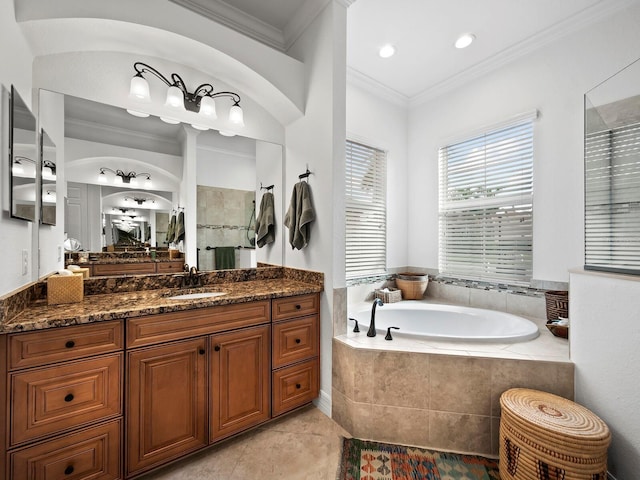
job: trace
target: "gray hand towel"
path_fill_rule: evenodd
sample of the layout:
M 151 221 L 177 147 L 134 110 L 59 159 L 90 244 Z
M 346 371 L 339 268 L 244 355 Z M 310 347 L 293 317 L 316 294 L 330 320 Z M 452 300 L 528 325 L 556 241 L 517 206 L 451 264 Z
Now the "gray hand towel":
M 175 214 L 171 216 L 171 217 L 166 235 L 166 242 L 168 243 L 172 243 L 175 237 L 176 216 Z
M 185 212 L 181 211 L 178 216 L 175 229 L 175 235 L 174 242 L 177 243 L 184 239 L 185 235 L 184 218 L 184 213 Z
M 275 226 L 274 203 L 274 197 L 272 193 L 266 192 L 261 199 L 260 210 L 255 226 L 257 237 L 257 246 L 260 248 L 267 244 L 275 241 Z
M 310 225 L 315 219 L 315 213 L 312 200 L 311 191 L 308 183 L 302 181 L 297 183 L 294 187 L 289 208 L 284 219 L 284 223 L 289 229 L 289 242 L 293 249 L 302 249 L 308 244 L 310 233 Z
M 216 269 L 231 269 L 235 268 L 235 247 L 215 247 L 215 263 Z

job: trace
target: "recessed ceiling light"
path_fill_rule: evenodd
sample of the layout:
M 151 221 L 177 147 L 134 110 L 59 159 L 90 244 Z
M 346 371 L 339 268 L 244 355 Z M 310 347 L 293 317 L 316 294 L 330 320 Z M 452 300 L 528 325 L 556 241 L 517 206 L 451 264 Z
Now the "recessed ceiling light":
M 379 51 L 379 56 L 383 58 L 388 58 L 394 55 L 396 51 L 396 49 L 393 45 L 389 44 L 382 46 Z
M 475 39 L 475 35 L 469 33 L 461 35 L 457 40 L 456 39 L 455 46 L 456 48 L 460 49 L 468 47 Z

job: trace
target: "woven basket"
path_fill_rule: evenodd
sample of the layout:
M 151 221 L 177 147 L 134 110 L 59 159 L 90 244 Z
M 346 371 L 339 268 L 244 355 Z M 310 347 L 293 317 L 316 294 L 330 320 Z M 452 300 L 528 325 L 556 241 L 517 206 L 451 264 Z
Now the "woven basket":
M 543 480 L 561 478 L 567 480 L 606 480 L 607 450 L 611 437 L 608 427 L 602 420 L 586 408 L 571 401 L 549 393 L 521 388 L 514 388 L 503 393 L 500 399 L 502 409 L 500 424 L 500 479 L 505 480 Z
M 558 317 L 568 318 L 568 291 L 545 291 L 546 308 L 547 320 L 552 320 L 560 318 Z
M 396 275 L 395 283 L 402 293 L 402 298 L 406 300 L 419 300 L 423 298 L 429 281 L 428 275 L 416 273 L 401 273 Z
M 402 300 L 402 294 L 400 290 L 395 288 L 389 288 L 387 292 L 380 290 L 375 290 L 374 297 L 381 299 L 385 303 L 393 303 L 398 302 Z
M 82 302 L 84 290 L 83 287 L 83 276 L 79 274 L 77 275 L 64 276 L 54 275 L 47 279 L 47 301 L 48 305 Z

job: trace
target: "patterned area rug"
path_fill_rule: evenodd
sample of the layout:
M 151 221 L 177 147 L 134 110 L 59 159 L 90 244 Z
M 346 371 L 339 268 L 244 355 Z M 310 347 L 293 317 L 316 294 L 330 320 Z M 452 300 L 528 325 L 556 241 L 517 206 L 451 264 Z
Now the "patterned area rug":
M 448 453 L 349 438 L 344 438 L 340 469 L 336 480 L 495 480 L 499 479 L 498 464 L 497 460 L 477 456 Z

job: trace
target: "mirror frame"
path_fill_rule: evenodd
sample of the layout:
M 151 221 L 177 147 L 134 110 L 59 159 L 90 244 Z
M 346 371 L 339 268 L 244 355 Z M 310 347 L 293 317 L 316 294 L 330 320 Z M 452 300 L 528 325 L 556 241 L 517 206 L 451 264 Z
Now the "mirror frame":
M 32 118 L 34 127 L 33 148 L 34 146 L 34 177 L 33 181 L 34 191 L 34 195 L 36 192 L 36 187 L 38 179 L 37 142 L 37 134 L 36 127 L 37 121 L 35 116 L 28 107 L 17 91 L 13 84 L 11 88 L 9 107 L 9 180 L 9 200 L 10 214 L 11 218 L 19 219 L 32 222 L 36 222 L 36 206 L 38 198 L 36 196 L 33 207 L 33 215 L 30 217 L 19 215 L 16 211 L 14 203 L 14 193 L 15 181 L 13 173 L 13 165 L 16 154 L 14 129 L 16 129 L 16 99 L 20 99 L 25 108 Z

